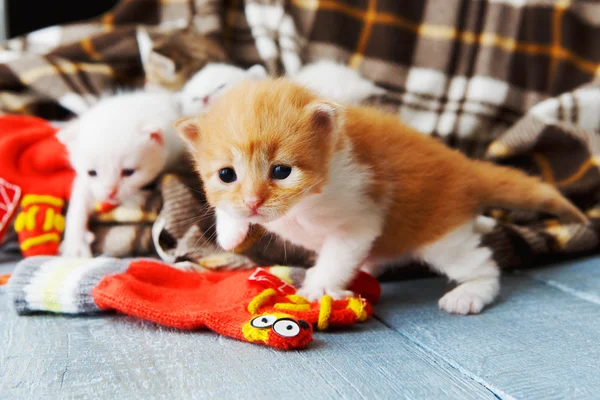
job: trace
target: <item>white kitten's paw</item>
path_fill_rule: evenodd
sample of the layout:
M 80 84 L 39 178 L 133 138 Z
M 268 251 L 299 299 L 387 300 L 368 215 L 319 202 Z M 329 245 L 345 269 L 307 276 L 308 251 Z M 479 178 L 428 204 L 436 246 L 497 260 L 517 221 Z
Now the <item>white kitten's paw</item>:
M 459 286 L 447 293 L 439 300 L 438 304 L 440 309 L 453 314 L 467 315 L 468 314 L 479 314 L 486 304 L 485 299 L 478 294 L 468 290 L 467 288 Z
M 67 239 L 63 241 L 61 245 L 60 250 L 61 255 L 68 257 L 81 258 L 88 258 L 92 257 L 92 253 L 90 243 L 87 239 L 90 237 L 84 237 L 80 239 Z
M 311 302 L 320 300 L 324 295 L 329 295 L 335 300 L 340 300 L 356 296 L 352 291 L 334 288 L 318 285 L 306 285 L 297 291 L 297 295 L 304 297 Z
M 230 251 L 234 249 L 243 242 L 247 235 L 249 227 L 247 224 L 242 225 L 236 224 L 222 224 L 218 227 L 217 234 L 217 241 L 220 246 L 226 251 Z

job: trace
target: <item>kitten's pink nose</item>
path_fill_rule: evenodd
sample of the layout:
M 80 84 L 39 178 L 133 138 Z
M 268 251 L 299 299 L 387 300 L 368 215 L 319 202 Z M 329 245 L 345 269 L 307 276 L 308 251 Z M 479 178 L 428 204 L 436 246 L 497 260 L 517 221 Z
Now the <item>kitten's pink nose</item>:
M 209 101 L 209 96 L 204 96 L 203 99 L 203 103 L 205 106 L 208 105 Z
M 118 188 L 113 188 L 108 195 L 108 199 L 115 199 L 118 191 Z
M 244 202 L 252 211 L 256 212 L 257 209 L 261 206 L 264 201 L 265 200 L 257 196 L 245 196 L 244 198 Z

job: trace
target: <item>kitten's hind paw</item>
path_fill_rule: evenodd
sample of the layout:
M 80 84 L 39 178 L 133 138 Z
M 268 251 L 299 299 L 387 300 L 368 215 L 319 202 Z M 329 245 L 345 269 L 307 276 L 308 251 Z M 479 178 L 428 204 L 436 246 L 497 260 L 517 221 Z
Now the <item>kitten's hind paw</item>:
M 484 300 L 478 294 L 470 292 L 459 286 L 453 290 L 447 293 L 439 300 L 438 304 L 440 309 L 453 314 L 465 315 L 470 314 L 479 314 L 485 305 Z

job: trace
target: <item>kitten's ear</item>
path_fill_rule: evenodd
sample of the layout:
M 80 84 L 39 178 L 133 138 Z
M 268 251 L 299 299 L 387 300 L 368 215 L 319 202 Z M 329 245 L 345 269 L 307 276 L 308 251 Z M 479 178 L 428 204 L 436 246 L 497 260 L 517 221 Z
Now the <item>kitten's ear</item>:
M 341 117 L 342 107 L 336 103 L 323 101 L 315 101 L 306 106 L 306 111 L 313 129 L 322 134 L 334 135 L 337 131 L 341 121 Z
M 71 146 L 76 140 L 79 133 L 80 128 L 80 124 L 78 120 L 73 121 L 69 123 L 59 130 L 56 134 L 57 139 L 64 145 L 67 147 Z
M 197 117 L 185 117 L 176 121 L 174 125 L 178 133 L 182 139 L 186 142 L 189 147 L 194 148 L 198 143 L 200 139 L 200 130 L 199 130 Z
M 249 68 L 247 71 L 248 76 L 251 78 L 258 80 L 267 78 L 267 72 L 265 68 L 261 65 L 260 64 L 256 64 Z
M 159 145 L 160 146 L 164 146 L 164 135 L 162 129 L 158 127 L 151 125 L 143 125 L 141 129 L 142 134 L 147 136 L 151 142 Z

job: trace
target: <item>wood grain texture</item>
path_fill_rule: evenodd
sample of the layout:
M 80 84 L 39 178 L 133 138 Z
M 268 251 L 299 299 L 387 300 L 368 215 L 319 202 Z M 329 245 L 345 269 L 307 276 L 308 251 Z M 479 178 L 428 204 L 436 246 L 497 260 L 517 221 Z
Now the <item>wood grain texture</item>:
M 437 300 L 448 288 L 441 279 L 426 279 L 417 281 L 385 284 L 383 297 L 376 311 L 376 316 L 405 337 L 487 387 L 501 398 L 544 399 L 586 398 L 597 399 L 600 392 L 600 306 L 524 276 L 508 276 L 503 279 L 503 286 L 500 301 L 479 315 L 462 317 L 449 315 L 437 310 Z
M 0 398 L 214 398 L 223 399 L 258 398 L 267 395 L 274 398 L 307 399 L 486 399 L 495 398 L 491 392 L 442 360 L 376 320 L 371 321 L 353 329 L 316 335 L 316 342 L 307 351 L 283 352 L 222 337 L 210 332 L 180 332 L 122 316 L 72 317 L 45 315 L 18 317 L 12 309 L 5 290 L 0 288 L 0 349 Z
M 522 271 L 521 273 L 549 286 L 574 296 L 600 305 L 600 258 L 595 257 L 579 260 L 542 269 L 535 269 Z

